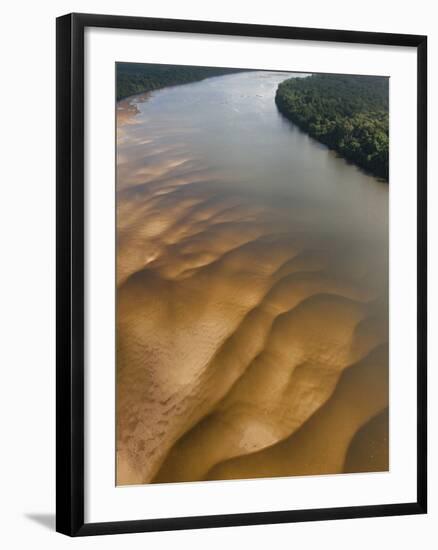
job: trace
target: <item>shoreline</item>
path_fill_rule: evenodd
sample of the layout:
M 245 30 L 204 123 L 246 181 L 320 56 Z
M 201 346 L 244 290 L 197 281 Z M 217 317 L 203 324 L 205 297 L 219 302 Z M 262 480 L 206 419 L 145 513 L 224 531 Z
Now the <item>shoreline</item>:
M 374 173 L 363 166 L 359 164 L 353 160 L 343 155 L 337 148 L 333 147 L 309 133 L 308 131 L 295 120 L 286 113 L 281 110 L 281 109 L 276 102 L 279 113 L 289 122 L 294 125 L 304 134 L 335 153 L 339 158 L 344 160 L 348 164 L 353 166 L 359 169 L 363 173 L 368 176 L 375 178 L 378 182 L 383 183 L 389 186 L 389 178 L 385 178 Z
M 164 83 L 160 85 L 152 87 L 148 86 L 132 94 L 126 95 L 119 95 L 117 88 L 119 76 L 117 76 L 116 89 L 116 103 L 142 94 L 176 86 L 195 83 L 211 78 L 244 72 L 249 72 L 254 70 L 252 69 L 231 69 L 217 68 L 217 74 L 211 74 L 201 75 L 197 78 L 186 80 L 182 77 L 176 77 L 175 81 L 171 83 Z M 198 69 L 213 69 L 215 68 L 195 67 Z
M 366 83 L 354 91 L 358 99 L 350 111 L 343 111 L 342 103 L 351 101 L 352 94 L 350 81 L 346 80 L 349 76 L 333 77 L 332 75 L 320 77 L 313 75 L 297 85 L 288 79 L 278 86 L 275 96 L 275 103 L 279 113 L 310 137 L 329 148 L 348 163 L 357 167 L 366 174 L 374 177 L 380 182 L 389 184 L 388 119 L 388 113 L 378 90 L 372 88 L 373 84 Z M 321 84 L 322 77 L 329 82 Z

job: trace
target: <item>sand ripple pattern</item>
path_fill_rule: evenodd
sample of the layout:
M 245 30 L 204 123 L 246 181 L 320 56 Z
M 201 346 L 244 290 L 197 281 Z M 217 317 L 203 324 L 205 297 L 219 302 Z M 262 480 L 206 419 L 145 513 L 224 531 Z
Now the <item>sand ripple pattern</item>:
M 118 128 L 117 252 L 117 484 L 135 484 L 319 474 L 387 470 L 388 464 L 388 319 L 386 287 L 381 274 L 374 271 L 376 249 L 372 240 L 347 234 L 341 240 L 311 224 L 320 206 L 305 202 L 276 206 L 249 194 L 224 171 L 206 166 L 181 150 L 154 139 L 128 139 L 124 129 L 135 122 L 135 110 L 128 102 L 120 104 Z

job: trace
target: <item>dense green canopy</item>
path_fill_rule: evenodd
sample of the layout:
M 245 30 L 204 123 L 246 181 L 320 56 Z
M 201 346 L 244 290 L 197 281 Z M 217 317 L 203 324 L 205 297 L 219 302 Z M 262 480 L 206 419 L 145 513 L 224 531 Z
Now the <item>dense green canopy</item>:
M 279 85 L 276 95 L 276 103 L 280 112 L 316 139 L 338 152 L 344 157 L 376 176 L 388 180 L 388 161 L 389 139 L 388 133 L 389 113 L 388 79 L 383 77 L 337 75 L 312 75 L 308 77 L 288 79 Z
M 132 63 L 116 63 L 117 77 L 117 100 L 122 99 L 135 94 L 155 90 L 167 86 L 187 83 L 201 80 L 213 76 L 226 74 L 239 71 L 235 69 L 208 67 L 183 66 L 154 64 Z

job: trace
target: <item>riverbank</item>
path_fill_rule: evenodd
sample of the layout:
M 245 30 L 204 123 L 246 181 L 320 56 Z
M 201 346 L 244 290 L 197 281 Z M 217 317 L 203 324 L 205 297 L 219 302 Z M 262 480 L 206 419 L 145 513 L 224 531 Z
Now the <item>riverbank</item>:
M 125 63 L 117 63 L 117 101 L 130 97 L 130 96 L 155 90 L 174 85 L 182 84 L 204 80 L 206 78 L 237 72 L 241 72 L 241 69 L 235 69 L 211 67 L 179 66 L 155 64 Z
M 388 181 L 389 169 L 389 116 L 388 79 L 383 77 L 336 75 L 313 75 L 302 79 L 289 79 L 279 84 L 275 98 L 276 104 L 280 112 L 312 137 L 336 151 L 343 157 L 378 178 Z

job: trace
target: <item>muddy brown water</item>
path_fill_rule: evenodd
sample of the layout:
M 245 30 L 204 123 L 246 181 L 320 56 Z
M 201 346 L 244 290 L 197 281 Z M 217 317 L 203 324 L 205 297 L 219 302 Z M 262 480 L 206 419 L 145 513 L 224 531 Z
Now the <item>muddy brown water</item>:
M 388 469 L 388 185 L 360 171 L 295 127 L 277 111 L 274 98 L 278 83 L 297 74 L 261 71 L 232 74 L 132 97 L 117 104 L 117 484 L 135 484 L 375 471 Z

